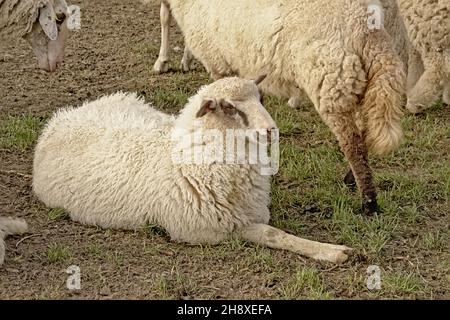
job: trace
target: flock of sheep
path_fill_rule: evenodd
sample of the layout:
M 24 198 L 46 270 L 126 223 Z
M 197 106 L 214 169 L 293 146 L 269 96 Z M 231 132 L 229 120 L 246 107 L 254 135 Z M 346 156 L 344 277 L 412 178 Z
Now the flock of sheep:
M 357 186 L 362 194 L 362 209 L 367 215 L 378 212 L 377 195 L 367 154 L 385 155 L 398 147 L 403 137 L 401 123 L 404 107 L 414 113 L 420 112 L 439 100 L 450 104 L 450 5 L 448 0 L 259 0 L 163 0 L 161 4 L 161 50 L 154 67 L 155 72 L 167 72 L 170 18 L 174 17 L 185 38 L 186 45 L 181 68 L 188 72 L 194 57 L 202 63 L 215 82 L 202 88 L 191 98 L 177 117 L 170 116 L 154 109 L 135 95 L 120 92 L 76 107 L 59 110 L 47 124 L 36 145 L 33 172 L 33 191 L 47 206 L 65 209 L 73 220 L 106 228 L 137 229 L 148 223 L 157 224 L 165 228 L 175 241 L 216 244 L 232 235 L 273 248 L 290 250 L 315 259 L 339 263 L 347 260 L 351 248 L 302 239 L 269 226 L 270 177 L 259 174 L 261 164 L 183 164 L 170 161 L 174 131 L 193 136 L 213 128 L 224 134 L 227 129 L 257 129 L 265 136 L 277 129 L 275 123 L 261 103 L 262 91 L 289 99 L 289 104 L 311 103 L 336 137 L 350 167 L 344 183 Z M 63 0 L 0 0 L 0 28 L 13 30 L 26 38 L 32 44 L 41 68 L 53 71 L 62 60 L 67 34 L 67 3 Z M 26 224 L 22 221 L 2 218 L 0 222 L 0 264 L 4 256 L 3 238 L 10 234 L 26 232 Z M 182 146 L 189 152 L 196 146 L 192 143 Z M 205 138 L 201 143 L 207 145 L 213 142 Z

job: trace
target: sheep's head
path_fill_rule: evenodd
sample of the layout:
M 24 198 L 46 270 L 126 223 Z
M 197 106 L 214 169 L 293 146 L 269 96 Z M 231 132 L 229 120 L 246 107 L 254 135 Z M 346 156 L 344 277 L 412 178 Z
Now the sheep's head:
M 53 72 L 63 62 L 65 45 L 69 32 L 67 25 L 68 11 L 68 6 L 65 0 L 56 0 L 52 1 L 48 1 L 46 5 L 40 9 L 38 19 L 33 25 L 30 33 L 25 35 L 25 39 L 30 43 L 36 55 L 38 62 L 38 67 L 47 71 Z
M 217 81 L 204 88 L 200 93 L 202 100 L 196 114 L 196 119 L 202 119 L 202 127 L 205 129 L 254 129 L 263 132 L 270 132 L 276 128 L 276 124 L 264 107 L 262 103 L 262 94 L 258 88 L 258 84 L 266 77 L 264 76 L 254 80 L 247 80 L 235 77 L 224 78 Z

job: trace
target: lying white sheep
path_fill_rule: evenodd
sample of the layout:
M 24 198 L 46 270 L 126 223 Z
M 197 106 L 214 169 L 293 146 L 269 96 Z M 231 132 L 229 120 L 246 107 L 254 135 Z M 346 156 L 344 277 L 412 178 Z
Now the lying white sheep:
M 368 151 L 381 155 L 392 151 L 400 144 L 402 137 L 401 119 L 405 80 L 403 65 L 395 51 L 390 37 L 384 28 L 370 28 L 367 1 L 343 0 L 330 1 L 326 0 L 311 1 L 307 0 L 279 0 L 258 2 L 247 0 L 233 0 L 213 2 L 206 0 L 164 0 L 162 4 L 168 6 L 183 33 L 187 47 L 201 62 L 215 79 L 230 75 L 253 77 L 260 72 L 268 73 L 268 77 L 263 87 L 267 92 L 288 98 L 299 98 L 305 92 L 320 115 L 338 139 L 351 168 L 346 177 L 353 177 L 363 196 L 363 208 L 366 213 L 377 212 L 376 192 L 368 162 Z
M 414 113 L 418 113 L 429 107 L 441 98 L 446 104 L 450 104 L 450 4 L 449 0 L 397 0 L 401 15 L 404 21 L 409 39 L 411 43 L 408 73 L 408 96 L 407 109 Z
M 260 162 L 229 163 L 211 160 L 200 163 L 178 161 L 175 150 L 182 150 L 184 154 L 198 156 L 198 147 L 216 147 L 216 140 L 208 138 L 207 133 L 212 130 L 222 137 L 231 129 L 261 129 L 263 135 L 275 129 L 275 123 L 260 102 L 260 95 L 256 82 L 235 78 L 224 78 L 202 88 L 189 101 L 177 118 L 165 114 L 155 110 L 134 95 L 119 93 L 84 104 L 81 108 L 60 110 L 48 123 L 39 139 L 35 152 L 33 178 L 33 191 L 48 206 L 66 209 L 74 221 L 107 228 L 138 229 L 149 223 L 159 225 L 166 229 L 173 240 L 197 244 L 201 243 L 216 244 L 235 234 L 243 239 L 274 248 L 290 250 L 314 258 L 338 263 L 346 260 L 350 249 L 344 246 L 320 243 L 299 238 L 267 225 L 270 216 L 269 207 L 270 178 L 260 174 Z M 185 135 L 200 136 L 201 140 L 179 141 Z M 248 148 L 256 141 L 248 139 Z M 208 154 L 203 148 L 202 155 Z
M 4 261 L 5 255 L 5 244 L 4 240 L 8 235 L 22 234 L 26 232 L 28 228 L 27 224 L 24 220 L 0 217 L 0 265 L 2 265 Z
M 39 68 L 52 72 L 63 62 L 65 43 L 69 33 L 67 25 L 68 11 L 68 6 L 65 0 L 0 0 L 0 35 L 4 38 L 14 38 L 23 37 L 30 43 L 37 58 Z

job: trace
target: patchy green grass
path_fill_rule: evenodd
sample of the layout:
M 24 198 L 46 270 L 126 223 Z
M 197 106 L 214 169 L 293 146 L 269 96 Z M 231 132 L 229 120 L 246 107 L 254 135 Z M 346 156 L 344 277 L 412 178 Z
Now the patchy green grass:
M 66 219 L 69 217 L 68 213 L 63 210 L 64 209 L 57 208 L 53 208 L 48 211 L 47 215 L 50 220 L 61 220 Z
M 382 280 L 382 290 L 401 295 L 402 294 L 410 294 L 417 293 L 424 288 L 423 282 L 416 274 L 412 273 L 402 273 L 398 271 L 391 274 L 386 275 Z
M 302 268 L 295 273 L 292 279 L 288 280 L 287 283 L 283 284 L 280 289 L 281 298 L 286 299 L 305 299 L 324 300 L 331 299 L 332 295 L 327 291 L 324 283 L 318 271 L 314 269 L 308 268 Z
M 34 144 L 43 125 L 43 120 L 39 117 L 34 116 L 30 114 L 15 117 L 11 116 L 4 118 L 0 118 L 0 148 L 9 149 L 13 149 L 23 151 L 29 148 Z
M 70 249 L 62 245 L 54 243 L 53 243 L 51 244 L 50 244 L 47 250 L 46 255 L 47 260 L 50 264 L 61 263 L 66 262 L 71 256 Z

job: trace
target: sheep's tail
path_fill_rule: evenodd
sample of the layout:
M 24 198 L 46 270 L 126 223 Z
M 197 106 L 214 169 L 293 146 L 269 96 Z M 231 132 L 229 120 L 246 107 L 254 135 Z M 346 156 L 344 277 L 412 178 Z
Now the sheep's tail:
M 23 219 L 1 218 L 0 216 L 0 265 L 3 264 L 5 255 L 5 245 L 4 240 L 7 236 L 16 234 L 20 234 L 25 233 L 28 229 L 27 223 Z
M 332 262 L 335 263 L 341 263 L 347 260 L 352 249 L 345 246 L 317 242 L 300 238 L 289 234 L 281 230 L 265 224 L 253 224 L 239 230 L 238 235 L 244 240 L 248 241 L 276 249 L 288 250 L 314 259 Z
M 401 119 L 403 115 L 403 107 L 405 96 L 406 77 L 403 63 L 393 50 L 390 40 L 386 32 L 382 29 L 371 32 L 369 35 L 367 44 L 364 49 L 363 58 L 367 79 L 367 86 L 363 101 L 362 108 L 363 131 L 368 149 L 375 154 L 382 155 L 389 153 L 398 147 L 402 140 L 403 136 L 403 131 L 401 125 Z

